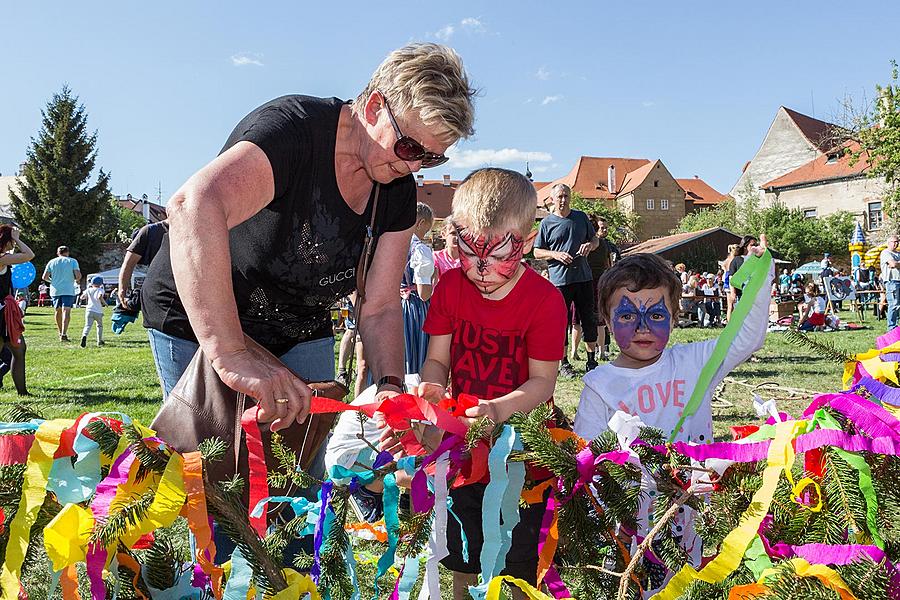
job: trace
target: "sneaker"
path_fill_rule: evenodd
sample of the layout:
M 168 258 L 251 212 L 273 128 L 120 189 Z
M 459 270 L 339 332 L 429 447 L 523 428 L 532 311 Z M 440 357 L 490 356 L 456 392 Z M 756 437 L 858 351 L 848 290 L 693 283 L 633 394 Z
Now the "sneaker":
M 86 346 L 86 340 L 87 340 L 86 336 L 82 336 L 80 343 L 81 348 L 85 348 Z
M 586 364 L 586 372 L 590 372 L 591 371 L 599 366 L 597 361 L 595 360 L 588 360 Z
M 570 363 L 566 361 L 561 364 L 559 370 L 559 374 L 564 377 L 571 378 L 577 377 L 577 373 L 573 367 Z
M 69 340 L 68 336 L 64 334 L 60 336 L 60 341 L 68 342 Z
M 104 346 L 105 344 L 105 342 L 101 340 L 102 341 L 98 341 L 97 345 L 100 346 Z

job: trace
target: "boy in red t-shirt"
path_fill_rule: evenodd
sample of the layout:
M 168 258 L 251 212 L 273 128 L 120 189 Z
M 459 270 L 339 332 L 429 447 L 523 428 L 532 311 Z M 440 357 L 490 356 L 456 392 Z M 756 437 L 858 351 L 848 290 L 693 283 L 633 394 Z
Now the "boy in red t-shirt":
M 564 349 L 567 316 L 562 296 L 552 284 L 522 262 L 523 255 L 530 250 L 536 234 L 533 228 L 537 195 L 531 182 L 518 172 L 490 167 L 472 172 L 454 193 L 451 220 L 458 234 L 460 267 L 443 273 L 434 293 L 423 330 L 431 336 L 418 394 L 435 403 L 446 395 L 448 379 L 453 397 L 465 392 L 479 398 L 479 404 L 465 412 L 470 419 L 485 416 L 500 424 L 516 412 L 526 412 L 551 399 Z M 485 481 L 450 490 L 454 513 L 462 522 L 468 544 L 468 561 L 463 560 L 460 526 L 455 519 L 448 519 L 448 556 L 441 562 L 454 572 L 454 598 L 467 598 L 468 585 L 475 585 L 483 539 L 481 520 Z M 538 559 L 538 538 L 544 507 L 539 504 L 520 510 L 521 520 L 514 530 L 504 572 L 535 584 Z M 442 432 L 432 428 L 425 440 L 433 442 Z

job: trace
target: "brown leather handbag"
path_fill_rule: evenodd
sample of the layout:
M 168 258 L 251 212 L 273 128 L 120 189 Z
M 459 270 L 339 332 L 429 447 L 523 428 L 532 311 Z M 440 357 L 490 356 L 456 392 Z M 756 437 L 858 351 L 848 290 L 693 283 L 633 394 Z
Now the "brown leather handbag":
M 179 452 L 194 451 L 203 440 L 216 436 L 228 444 L 229 451 L 224 459 L 209 465 L 208 477 L 213 481 L 224 481 L 239 473 L 248 482 L 248 452 L 242 440 L 241 416 L 245 409 L 255 404 L 255 400 L 233 390 L 222 381 L 202 350 L 198 350 L 155 418 L 151 426 L 161 438 Z M 337 414 L 317 414 L 308 416 L 306 420 L 279 431 L 284 443 L 298 455 L 301 468 L 308 469 L 335 422 Z M 362 308 L 365 298 L 365 281 L 374 253 L 377 236 L 375 229 L 381 185 L 375 184 L 373 209 L 357 271 L 357 330 L 360 326 Z M 342 401 L 350 392 L 342 383 L 334 381 L 306 382 L 316 396 Z M 260 425 L 267 467 L 270 471 L 278 464 L 272 453 L 271 434 L 267 426 Z M 279 361 L 276 357 L 245 334 L 244 339 L 248 351 L 268 362 Z M 287 489 L 270 489 L 271 495 L 287 495 Z M 248 497 L 248 488 L 245 484 L 245 502 Z
M 241 416 L 245 409 L 255 405 L 255 400 L 233 390 L 223 383 L 203 351 L 199 349 L 150 426 L 164 441 L 180 452 L 194 451 L 203 440 L 214 437 L 219 438 L 227 444 L 229 449 L 224 459 L 210 464 L 209 476 L 212 481 L 223 481 L 238 473 L 248 482 L 248 459 L 246 447 L 242 442 Z M 306 420 L 279 431 L 284 443 L 296 453 L 302 469 L 308 469 L 335 422 L 336 414 L 317 414 L 308 416 Z M 350 391 L 337 381 L 320 382 L 306 382 L 315 395 L 342 401 Z M 271 447 L 271 433 L 266 425 L 260 424 L 267 466 L 271 470 L 277 466 Z M 265 362 L 279 361 L 274 355 L 245 335 L 247 350 Z M 273 494 L 278 495 L 285 490 L 272 490 Z

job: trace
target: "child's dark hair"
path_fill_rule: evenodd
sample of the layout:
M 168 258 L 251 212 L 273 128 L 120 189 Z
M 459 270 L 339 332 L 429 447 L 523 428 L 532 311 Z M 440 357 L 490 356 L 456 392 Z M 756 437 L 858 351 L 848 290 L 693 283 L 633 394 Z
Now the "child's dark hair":
M 741 238 L 741 240 L 735 252 L 735 256 L 743 256 L 747 254 L 749 245 L 753 242 L 758 242 L 758 238 L 752 235 L 746 235 Z
M 666 288 L 669 299 L 669 305 L 674 310 L 678 310 L 682 293 L 682 286 L 680 278 L 663 260 L 654 254 L 646 253 L 639 253 L 627 257 L 617 262 L 600 277 L 597 284 L 597 300 L 598 312 L 601 317 L 606 318 L 609 314 L 609 302 L 614 293 L 621 288 L 626 288 L 631 292 L 635 292 L 645 289 L 660 287 Z

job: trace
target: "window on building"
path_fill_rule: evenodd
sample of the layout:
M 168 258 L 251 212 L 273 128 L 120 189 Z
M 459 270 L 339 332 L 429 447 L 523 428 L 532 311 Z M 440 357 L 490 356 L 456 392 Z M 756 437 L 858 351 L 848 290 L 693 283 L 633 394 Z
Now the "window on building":
M 837 163 L 840 157 L 840 153 L 829 153 L 827 156 L 826 164 L 832 164 Z
M 647 199 L 646 202 L 646 209 L 649 210 L 654 210 L 654 199 Z
M 659 239 L 663 236 L 655 235 L 653 236 L 651 236 L 650 239 Z
M 659 187 L 659 180 L 654 180 L 654 187 Z
M 882 202 L 870 202 L 868 205 L 868 228 L 871 230 L 880 229 L 883 224 Z
M 669 210 L 669 199 L 665 198 L 660 200 L 660 210 Z
M 816 218 L 817 216 L 817 208 L 806 208 L 804 209 L 803 210 L 803 214 L 805 218 Z

